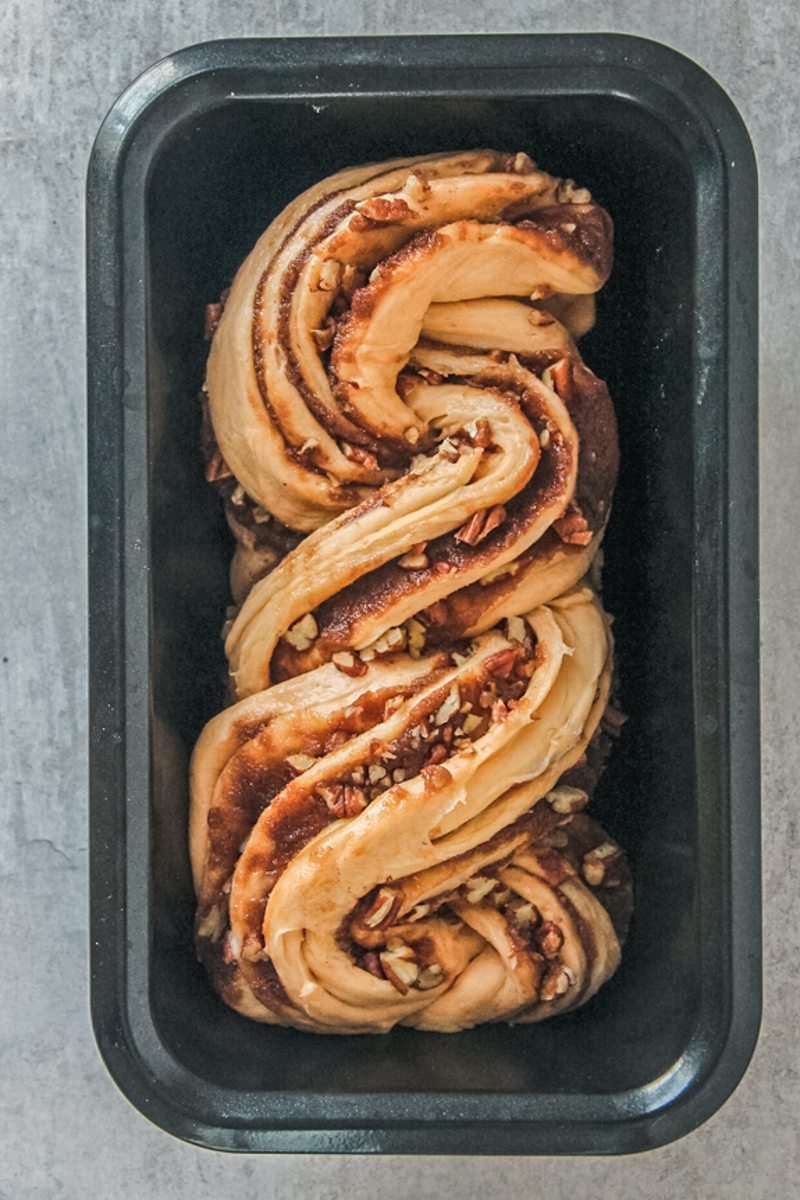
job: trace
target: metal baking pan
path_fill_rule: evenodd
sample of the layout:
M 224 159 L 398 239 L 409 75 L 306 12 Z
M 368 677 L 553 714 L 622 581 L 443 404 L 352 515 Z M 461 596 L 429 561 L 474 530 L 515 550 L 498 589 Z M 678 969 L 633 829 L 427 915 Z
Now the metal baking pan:
M 152 67 L 116 102 L 97 137 L 88 176 L 89 497 L 91 574 L 91 749 L 92 1012 L 97 1040 L 110 1072 L 129 1099 L 158 1125 L 192 1142 L 230 1150 L 458 1153 L 627 1153 L 663 1144 L 691 1130 L 720 1106 L 742 1075 L 756 1040 L 760 1008 L 759 788 L 756 491 L 756 170 L 747 132 L 731 101 L 700 67 L 661 45 L 629 37 L 592 35 L 221 41 L 184 50 Z M 213 995 L 191 945 L 193 902 L 186 848 L 186 757 L 204 721 L 219 707 L 228 542 L 217 500 L 202 479 L 196 398 L 204 367 L 203 314 L 270 219 L 305 186 L 346 164 L 481 145 L 526 150 L 548 171 L 573 176 L 611 210 L 616 226 L 616 266 L 585 349 L 588 362 L 610 385 L 621 423 L 622 472 L 606 546 L 606 604 L 615 615 L 622 703 L 631 718 L 593 809 L 631 854 L 638 906 L 621 969 L 586 1009 L 542 1025 L 486 1028 L 451 1036 L 399 1030 L 382 1037 L 315 1037 L 242 1020 Z

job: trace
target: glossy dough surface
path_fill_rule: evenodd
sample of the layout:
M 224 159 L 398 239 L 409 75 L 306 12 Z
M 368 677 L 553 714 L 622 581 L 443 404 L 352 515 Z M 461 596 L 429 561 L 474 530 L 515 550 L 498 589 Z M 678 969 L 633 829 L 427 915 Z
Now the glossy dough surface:
M 609 624 L 596 594 L 599 546 L 610 510 L 618 463 L 615 416 L 607 390 L 582 361 L 575 342 L 594 321 L 594 297 L 612 268 L 612 222 L 585 190 L 539 171 L 527 155 L 477 151 L 347 169 L 303 193 L 271 224 L 242 265 L 223 304 L 208 306 L 212 341 L 205 386 L 207 476 L 218 486 L 237 545 L 230 577 L 236 605 L 225 631 L 232 703 L 205 727 L 192 758 L 190 850 L 198 899 L 197 948 L 225 1002 L 249 1017 L 317 1032 L 383 1032 L 398 1024 L 449 1032 L 490 1020 L 536 1021 L 585 1003 L 617 967 L 631 904 L 630 874 L 621 850 L 584 811 L 619 719 L 609 702 L 613 662 Z

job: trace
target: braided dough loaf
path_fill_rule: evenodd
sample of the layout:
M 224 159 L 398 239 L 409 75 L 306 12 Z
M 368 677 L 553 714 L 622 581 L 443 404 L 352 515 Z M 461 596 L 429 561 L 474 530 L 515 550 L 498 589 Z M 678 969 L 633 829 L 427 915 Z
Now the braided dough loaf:
M 273 222 L 239 270 L 223 306 L 212 306 L 214 333 L 206 378 L 208 474 L 218 484 L 237 543 L 231 578 L 237 608 L 226 635 L 233 703 L 205 727 L 192 759 L 190 848 L 198 900 L 197 947 L 226 1003 L 252 1018 L 318 1032 L 382 1032 L 397 1024 L 449 1032 L 493 1020 L 535 1021 L 584 1003 L 616 969 L 630 908 L 630 877 L 623 853 L 582 810 L 605 757 L 600 728 L 609 698 L 613 650 L 607 620 L 587 577 L 608 519 L 617 469 L 616 424 L 607 389 L 582 362 L 575 341 L 594 323 L 594 296 L 611 270 L 611 222 L 586 191 L 537 170 L 527 155 L 477 151 L 348 169 L 306 191 Z

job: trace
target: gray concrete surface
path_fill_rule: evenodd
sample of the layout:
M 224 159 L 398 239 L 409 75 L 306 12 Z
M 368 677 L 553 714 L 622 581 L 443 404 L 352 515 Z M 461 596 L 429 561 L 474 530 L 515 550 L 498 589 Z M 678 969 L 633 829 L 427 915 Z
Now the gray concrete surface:
M 139 1200 L 259 1196 L 267 1200 L 301 1193 L 321 1200 L 405 1197 L 545 1197 L 756 1198 L 800 1192 L 800 1022 L 797 786 L 800 738 L 796 717 L 800 586 L 795 527 L 800 455 L 795 385 L 800 263 L 796 197 L 800 151 L 800 9 L 790 0 L 606 0 L 599 2 L 426 3 L 422 0 L 239 0 L 238 4 L 182 0 L 10 0 L 0 15 L 0 128 L 2 240 L 2 411 L 0 676 L 2 701 L 0 1014 L 0 1196 L 5 1200 L 94 1197 Z M 231 1158 L 181 1145 L 150 1125 L 115 1091 L 96 1054 L 87 1016 L 84 391 L 83 304 L 83 190 L 86 161 L 96 128 L 116 94 L 141 69 L 171 50 L 207 38 L 237 35 L 410 32 L 616 30 L 649 35 L 691 54 L 723 82 L 749 123 L 761 166 L 763 243 L 762 508 L 765 879 L 765 1006 L 762 1036 L 751 1068 L 733 1097 L 705 1127 L 671 1147 L 623 1160 Z

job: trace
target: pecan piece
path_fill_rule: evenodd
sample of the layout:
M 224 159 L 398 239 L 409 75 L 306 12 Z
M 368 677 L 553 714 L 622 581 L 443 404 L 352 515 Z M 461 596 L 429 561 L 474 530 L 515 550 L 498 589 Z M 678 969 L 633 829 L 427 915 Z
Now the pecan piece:
M 554 962 L 548 969 L 541 983 L 539 999 L 545 1002 L 549 1002 L 566 993 L 571 983 L 570 974 L 560 963 Z
M 534 851 L 539 874 L 552 886 L 559 886 L 565 879 L 577 873 L 571 863 L 554 848 L 547 848 Z
M 367 804 L 365 794 L 361 788 L 350 785 L 345 785 L 343 797 L 343 816 L 348 817 L 355 817 L 366 808 Z
M 366 674 L 368 669 L 367 664 L 363 662 L 361 658 L 349 651 L 344 651 L 333 654 L 331 660 L 334 666 L 343 673 L 351 677 L 356 678 Z
M 585 881 L 592 887 L 598 887 L 603 885 L 609 868 L 621 861 L 622 853 L 620 847 L 606 841 L 585 854 L 582 860 L 582 871 Z
M 551 806 L 555 812 L 561 815 L 572 814 L 579 811 L 587 805 L 589 797 L 585 790 L 565 785 L 559 785 L 546 794 L 545 799 Z
M 473 546 L 478 544 L 490 533 L 505 521 L 507 514 L 503 505 L 498 504 L 488 509 L 482 509 L 473 514 L 470 518 L 454 535 L 457 541 Z
M 412 215 L 412 211 L 406 201 L 399 197 L 393 197 L 377 196 L 360 202 L 356 206 L 357 214 L 374 224 L 390 224 L 402 222 L 407 217 Z M 351 217 L 351 228 L 353 228 L 353 221 Z
M 593 535 L 583 514 L 574 508 L 566 514 L 553 522 L 553 528 L 562 542 L 569 544 L 586 546 L 591 542 Z
M 546 959 L 554 959 L 558 954 L 564 942 L 564 934 L 558 925 L 552 921 L 543 921 L 534 935 L 537 947 Z
M 329 349 L 333 342 L 336 330 L 336 321 L 331 317 L 327 317 L 323 328 L 311 330 L 312 338 L 318 351 L 323 352 Z
M 313 614 L 308 613 L 292 625 L 283 636 L 285 641 L 295 650 L 302 651 L 309 649 L 318 634 L 318 626 Z
M 552 388 L 561 399 L 568 403 L 572 399 L 573 385 L 572 364 L 568 358 L 563 358 L 552 364 L 548 369 L 546 373 L 549 377 L 547 381 Z
M 379 465 L 376 456 L 362 447 L 353 445 L 345 441 L 341 442 L 341 449 L 344 455 L 349 459 L 364 466 L 370 470 L 377 470 Z
M 381 886 L 377 891 L 372 901 L 363 914 L 362 919 L 364 924 L 370 929 L 377 929 L 390 925 L 401 907 L 404 893 Z
M 480 418 L 466 427 L 471 442 L 474 447 L 484 449 L 488 447 L 491 443 L 491 428 L 488 419 L 484 418 Z

